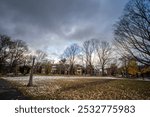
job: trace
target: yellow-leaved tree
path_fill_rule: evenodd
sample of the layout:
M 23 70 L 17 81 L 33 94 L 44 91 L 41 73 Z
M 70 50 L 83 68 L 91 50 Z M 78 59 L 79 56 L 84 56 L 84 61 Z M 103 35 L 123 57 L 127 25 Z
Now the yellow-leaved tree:
M 137 75 L 139 70 L 138 71 L 138 66 L 136 60 L 133 59 L 129 61 L 128 66 L 128 73 L 133 76 L 136 76 Z

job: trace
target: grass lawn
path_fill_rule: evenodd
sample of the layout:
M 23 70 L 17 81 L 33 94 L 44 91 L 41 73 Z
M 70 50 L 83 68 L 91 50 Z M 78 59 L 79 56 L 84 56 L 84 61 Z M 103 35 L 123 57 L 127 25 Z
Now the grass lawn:
M 12 85 L 20 91 L 26 96 L 30 97 L 30 99 L 50 99 L 55 100 L 53 99 L 60 100 L 64 100 L 68 99 L 79 100 L 79 99 L 83 100 L 102 100 L 106 99 L 111 100 L 129 99 L 129 100 L 133 99 L 137 100 L 138 99 L 150 99 L 150 82 L 143 81 L 129 80 L 124 80 L 104 79 L 88 79 L 84 78 L 86 79 L 52 79 L 40 80 L 33 83 L 36 84 L 32 87 L 28 87 L 26 86 L 27 82 L 26 83 L 14 81 L 11 81 Z

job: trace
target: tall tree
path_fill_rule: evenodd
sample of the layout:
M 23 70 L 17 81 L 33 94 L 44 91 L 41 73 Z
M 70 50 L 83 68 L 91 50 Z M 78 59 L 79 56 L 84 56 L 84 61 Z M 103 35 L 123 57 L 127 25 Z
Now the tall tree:
M 9 60 L 10 72 L 15 72 L 16 74 L 16 70 L 17 68 L 16 67 L 24 62 L 24 55 L 28 50 L 28 48 L 25 42 L 21 40 L 14 40 L 16 41 L 12 41 L 12 43 L 10 45 L 9 55 L 9 59 L 8 62 Z
M 36 50 L 35 55 L 36 62 L 35 60 L 36 64 L 35 62 L 35 71 L 39 73 L 42 73 L 42 62 L 43 64 L 46 59 L 47 55 L 44 51 L 40 50 Z
M 117 46 L 123 50 L 128 53 L 137 60 L 141 63 L 150 66 L 150 0 L 130 0 L 130 1 L 126 6 L 124 11 L 124 15 L 120 18 L 120 21 L 116 23 L 115 28 L 114 35 L 115 33 L 115 40 L 117 44 Z
M 13 40 L 9 37 L 5 35 L 0 35 L 0 54 L 1 52 L 0 57 L 0 67 L 3 67 L 1 68 L 0 68 L 0 72 L 3 68 L 3 71 L 7 65 L 7 68 L 8 66 L 10 67 L 6 69 L 8 70 L 6 71 L 9 72 L 17 73 L 17 69 L 18 71 L 17 67 L 23 63 L 25 58 L 24 59 L 24 55 L 28 50 L 28 48 L 25 42 L 21 40 Z
M 108 63 L 109 63 L 111 59 L 111 55 L 112 49 L 110 45 L 107 41 L 101 41 L 97 40 L 96 45 L 96 50 L 98 57 L 102 72 L 103 77 L 105 74 L 105 72 L 104 71 L 107 64 Z
M 7 60 L 9 56 L 10 52 L 9 54 L 10 46 L 11 42 L 12 44 L 11 38 L 5 35 L 0 35 L 0 73 L 5 71 L 4 68 L 7 62 Z
M 83 52 L 83 53 L 85 57 L 86 69 L 86 73 L 88 68 L 89 69 L 90 69 L 91 74 L 90 72 L 91 76 L 93 71 L 92 68 L 93 70 L 93 60 L 92 60 L 95 49 L 95 39 L 90 39 L 92 40 L 88 40 L 83 43 L 83 50 L 82 48 Z
M 76 44 L 72 44 L 72 45 L 66 48 L 63 54 L 63 57 L 66 58 L 69 63 L 70 67 L 69 70 L 69 74 L 75 74 L 73 72 L 74 66 L 77 56 L 80 52 L 80 47 Z

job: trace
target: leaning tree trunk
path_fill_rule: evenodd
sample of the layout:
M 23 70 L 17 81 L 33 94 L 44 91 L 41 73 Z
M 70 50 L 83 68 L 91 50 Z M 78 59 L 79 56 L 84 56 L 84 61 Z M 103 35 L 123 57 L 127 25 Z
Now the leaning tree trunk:
M 106 75 L 105 74 L 104 70 L 104 66 L 102 66 L 102 76 Z
M 27 86 L 29 86 L 27 87 L 33 86 L 33 71 L 35 59 L 35 58 L 34 56 L 31 69 L 30 74 L 29 82 Z

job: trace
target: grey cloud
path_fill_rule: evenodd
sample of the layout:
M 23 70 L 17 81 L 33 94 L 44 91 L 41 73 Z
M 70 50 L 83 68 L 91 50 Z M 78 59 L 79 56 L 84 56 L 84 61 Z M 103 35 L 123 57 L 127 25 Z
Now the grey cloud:
M 21 39 L 27 42 L 31 46 L 36 49 L 43 49 L 49 51 L 55 52 L 56 53 L 62 51 L 69 44 L 73 42 L 80 42 L 87 39 L 92 38 L 102 38 L 112 40 L 112 26 L 121 14 L 125 4 L 129 0 L 0 0 L 0 33 L 9 35 L 14 38 Z

